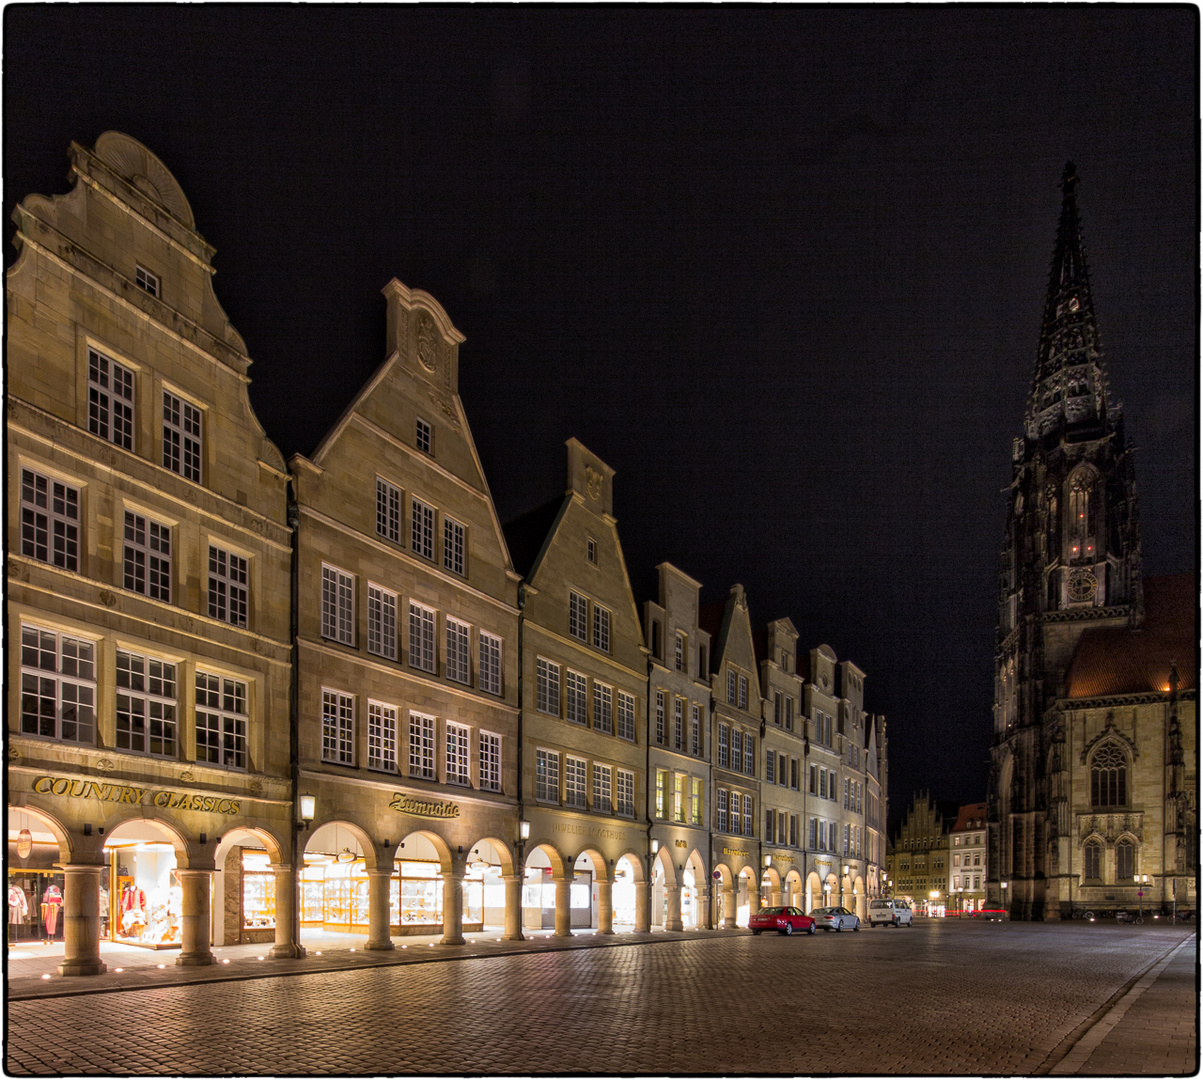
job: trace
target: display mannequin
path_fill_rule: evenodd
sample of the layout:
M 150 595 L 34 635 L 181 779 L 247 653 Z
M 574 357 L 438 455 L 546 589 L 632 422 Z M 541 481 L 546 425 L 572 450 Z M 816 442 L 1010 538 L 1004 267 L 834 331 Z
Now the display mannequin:
M 43 895 L 42 908 L 43 913 L 47 944 L 52 943 L 56 936 L 59 912 L 63 904 L 62 892 L 56 884 L 50 884 Z
M 20 927 L 26 920 L 28 913 L 28 901 L 24 890 L 14 882 L 10 886 L 8 892 L 8 909 L 9 941 L 20 941 Z
M 110 916 L 110 897 L 108 889 L 103 884 L 99 886 L 98 895 L 98 905 L 102 936 L 107 936 L 108 932 L 108 924 Z

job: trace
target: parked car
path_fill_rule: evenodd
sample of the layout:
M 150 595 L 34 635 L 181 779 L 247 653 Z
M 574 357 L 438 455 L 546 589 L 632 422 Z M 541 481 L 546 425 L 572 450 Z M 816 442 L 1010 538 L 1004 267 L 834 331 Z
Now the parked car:
M 825 907 L 812 910 L 816 926 L 827 931 L 849 929 L 857 932 L 860 927 L 860 920 L 856 914 L 843 907 Z
M 868 923 L 871 927 L 880 925 L 897 927 L 902 925 L 913 926 L 913 913 L 907 901 L 895 898 L 873 899 L 869 904 Z
M 798 931 L 815 934 L 815 920 L 806 914 L 799 908 L 791 906 L 775 906 L 762 908 L 749 917 L 749 927 L 754 935 L 758 935 L 764 930 L 774 930 L 779 933 L 788 935 Z

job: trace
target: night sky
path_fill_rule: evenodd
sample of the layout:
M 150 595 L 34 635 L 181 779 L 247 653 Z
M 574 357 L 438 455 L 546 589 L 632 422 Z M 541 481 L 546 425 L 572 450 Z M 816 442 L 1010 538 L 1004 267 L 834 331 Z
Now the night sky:
M 4 212 L 29 193 L 66 193 L 67 145 L 115 128 L 144 142 L 178 178 L 215 256 L 217 294 L 253 357 L 251 402 L 283 452 L 309 452 L 385 356 L 385 285 L 393 276 L 436 297 L 462 334 L 459 388 L 502 521 L 564 491 L 566 439 L 574 435 L 616 469 L 615 513 L 639 604 L 655 590 L 655 564 L 668 559 L 704 583 L 703 600 L 721 600 L 735 581 L 747 587 L 754 625 L 790 616 L 806 649 L 825 642 L 866 671 L 867 709 L 888 716 L 893 820 L 921 787 L 940 800 L 980 801 L 986 794 L 998 570 L 1012 439 L 1021 433 L 1067 159 L 1074 162 L 1103 350 L 1137 455 L 1146 575 L 1197 567 L 1198 183 L 1198 10 L 1193 6 L 872 6 L 615 7 L 9 6 L 4 11 Z

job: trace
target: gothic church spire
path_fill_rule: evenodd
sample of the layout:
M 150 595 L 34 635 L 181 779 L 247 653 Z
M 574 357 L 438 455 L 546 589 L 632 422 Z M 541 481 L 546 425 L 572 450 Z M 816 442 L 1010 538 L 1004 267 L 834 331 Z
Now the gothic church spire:
M 1097 436 L 1107 430 L 1112 409 L 1107 378 L 1093 304 L 1075 191 L 1079 181 L 1072 161 L 1066 165 L 1061 184 L 1063 198 L 1032 384 L 1025 420 L 1025 434 L 1030 441 L 1079 436 Z

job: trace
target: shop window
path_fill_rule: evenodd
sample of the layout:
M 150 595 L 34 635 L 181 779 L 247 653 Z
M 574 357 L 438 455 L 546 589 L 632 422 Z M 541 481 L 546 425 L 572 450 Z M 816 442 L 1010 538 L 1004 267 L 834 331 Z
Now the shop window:
M 618 711 L 618 727 L 617 734 L 619 738 L 631 741 L 635 741 L 635 697 L 622 691 L 617 691 Z
M 140 843 L 107 848 L 114 891 L 110 898 L 112 936 L 115 941 L 152 948 L 176 946 L 181 943 L 182 895 L 173 847 L 165 843 Z
M 502 692 L 502 672 L 501 639 L 495 635 L 482 631 L 479 635 L 478 646 L 479 660 L 478 669 L 479 687 L 483 692 L 498 695 Z
M 124 514 L 123 572 L 123 586 L 127 589 L 167 603 L 171 602 L 171 527 L 127 510 Z
M 210 544 L 209 552 L 208 613 L 210 617 L 241 627 L 247 627 L 249 601 L 248 578 L 248 560 Z
M 23 734 L 37 735 L 72 743 L 93 744 L 95 736 L 95 704 L 96 682 L 93 642 L 33 626 L 23 626 L 22 632 L 21 676 L 22 680 L 21 713 L 21 730 Z
M 118 649 L 116 657 L 116 749 L 162 757 L 175 757 L 177 753 L 176 664 Z
M 269 856 L 264 852 L 242 852 L 242 928 L 246 930 L 266 930 L 275 928 L 275 873 L 271 870 Z
M 197 483 L 202 483 L 203 441 L 203 415 L 200 409 L 166 390 L 163 393 L 163 466 L 171 471 Z
M 22 469 L 21 506 L 21 551 L 24 556 L 74 572 L 79 570 L 80 489 L 27 469 Z
M 394 543 L 401 543 L 401 509 L 402 501 L 401 489 L 377 476 L 376 483 L 376 530 L 378 535 Z
M 134 450 L 134 375 L 133 371 L 93 349 L 89 349 L 89 419 L 88 428 L 91 433 L 127 450 Z

